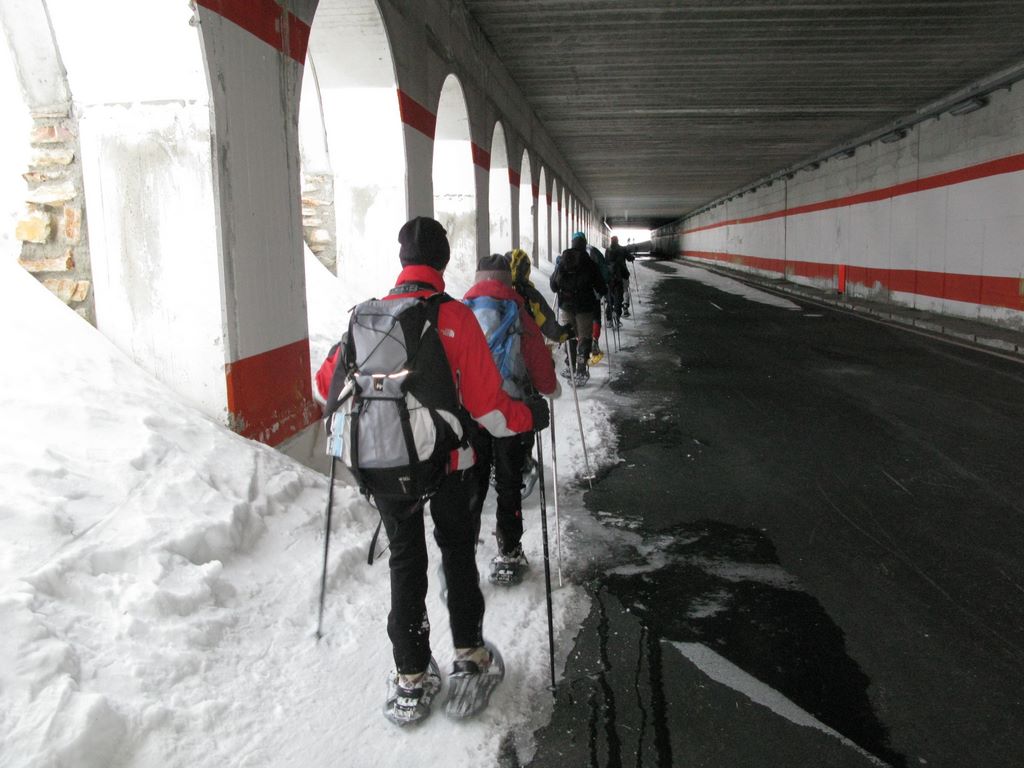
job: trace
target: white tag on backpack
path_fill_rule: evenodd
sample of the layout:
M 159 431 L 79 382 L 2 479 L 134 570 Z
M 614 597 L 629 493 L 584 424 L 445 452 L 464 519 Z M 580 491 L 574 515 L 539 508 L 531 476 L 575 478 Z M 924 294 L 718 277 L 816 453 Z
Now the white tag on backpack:
M 340 459 L 344 459 L 344 424 L 345 414 L 344 410 L 340 409 L 332 416 L 330 431 L 327 439 L 326 450 L 327 455 L 333 456 Z

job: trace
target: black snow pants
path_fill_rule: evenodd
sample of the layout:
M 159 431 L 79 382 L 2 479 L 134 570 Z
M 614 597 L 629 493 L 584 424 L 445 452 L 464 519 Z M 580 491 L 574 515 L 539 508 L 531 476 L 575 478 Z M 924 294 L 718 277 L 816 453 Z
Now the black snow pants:
M 447 589 L 447 603 L 452 636 L 455 648 L 473 648 L 483 644 L 482 631 L 484 600 L 480 587 L 475 555 L 480 526 L 480 474 L 486 490 L 487 470 L 478 464 L 469 469 L 448 475 L 434 496 L 427 502 L 434 525 L 434 536 L 441 553 Z M 390 544 L 391 609 L 388 619 L 388 634 L 392 644 L 397 672 L 414 675 L 427 669 L 431 655 L 429 640 L 430 625 L 426 609 L 428 559 L 426 546 L 423 502 L 417 499 L 408 497 L 377 497 L 376 501 Z
M 527 454 L 533 442 L 533 432 L 498 438 L 487 436 L 480 441 L 480 464 L 490 467 L 493 463 L 497 498 L 496 523 L 495 531 L 499 552 L 503 554 L 510 554 L 519 544 L 523 534 L 522 503 L 523 468 Z M 485 485 L 479 499 L 481 509 L 487 489 Z M 489 480 L 485 474 L 485 483 Z

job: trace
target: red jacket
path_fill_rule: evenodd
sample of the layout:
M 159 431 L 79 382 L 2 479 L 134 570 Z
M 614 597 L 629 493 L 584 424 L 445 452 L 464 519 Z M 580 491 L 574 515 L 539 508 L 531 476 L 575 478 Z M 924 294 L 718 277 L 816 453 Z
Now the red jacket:
M 495 437 L 505 437 L 532 430 L 533 422 L 531 411 L 520 401 L 514 400 L 502 388 L 502 379 L 494 363 L 485 337 L 472 311 L 459 301 L 449 301 L 440 305 L 438 315 L 438 331 L 462 404 L 476 421 Z M 418 282 L 433 286 L 435 290 L 426 290 L 385 297 L 383 299 L 417 297 L 425 297 L 444 290 L 443 276 L 433 268 L 422 265 L 404 267 L 396 282 L 396 286 L 409 282 Z M 316 383 L 321 396 L 326 398 L 339 353 L 335 351 L 321 366 L 316 375 Z M 464 469 L 472 461 L 464 452 L 452 456 L 452 469 Z
M 495 279 L 489 279 L 473 284 L 465 295 L 464 299 L 470 299 L 480 296 L 487 296 L 495 299 L 515 301 L 519 309 L 520 322 L 524 332 L 520 342 L 521 350 L 531 382 L 538 392 L 544 395 L 552 395 L 558 390 L 558 383 L 551 354 L 544 342 L 542 334 L 531 314 L 525 307 L 524 300 L 513 287 Z

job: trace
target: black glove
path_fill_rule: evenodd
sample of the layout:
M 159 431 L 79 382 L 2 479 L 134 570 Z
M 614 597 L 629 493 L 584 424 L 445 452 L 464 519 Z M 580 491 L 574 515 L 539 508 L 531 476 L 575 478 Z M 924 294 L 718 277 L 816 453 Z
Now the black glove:
M 525 401 L 525 404 L 529 409 L 533 418 L 533 430 L 539 432 L 546 428 L 550 425 L 550 414 L 547 402 L 543 397 L 533 397 Z

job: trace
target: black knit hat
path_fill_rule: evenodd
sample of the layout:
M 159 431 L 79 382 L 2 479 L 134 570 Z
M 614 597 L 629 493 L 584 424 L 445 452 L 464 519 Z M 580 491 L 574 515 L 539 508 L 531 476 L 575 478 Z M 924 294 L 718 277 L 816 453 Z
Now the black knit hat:
M 428 217 L 416 217 L 402 226 L 398 235 L 398 240 L 401 245 L 399 256 L 402 266 L 422 265 L 431 267 L 442 273 L 450 260 L 450 247 L 446 235 L 446 231 L 438 221 Z
M 509 258 L 500 254 L 493 254 L 479 258 L 477 264 L 475 282 L 491 279 L 498 280 L 509 285 L 512 283 L 510 263 Z

